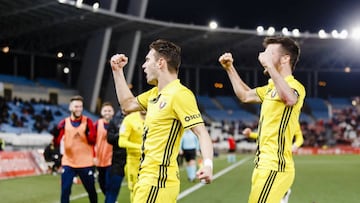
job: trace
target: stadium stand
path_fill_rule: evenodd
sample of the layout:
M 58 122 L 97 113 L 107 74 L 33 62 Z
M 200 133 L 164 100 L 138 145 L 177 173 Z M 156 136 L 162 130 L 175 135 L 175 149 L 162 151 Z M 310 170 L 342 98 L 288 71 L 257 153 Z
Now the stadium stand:
M 240 110 L 240 106 L 238 102 L 235 97 L 227 96 L 216 96 L 215 99 L 220 103 L 223 108 L 223 109 L 228 110 Z
M 221 109 L 221 107 L 216 104 L 214 100 L 210 97 L 205 95 L 197 95 L 196 98 L 197 96 L 198 103 L 200 108 L 205 109 Z
M 300 114 L 299 121 L 301 122 L 314 123 L 315 121 L 315 119 L 309 115 L 303 112 Z
M 306 98 L 305 101 L 305 105 L 307 105 L 311 110 L 311 114 L 314 118 L 318 120 L 321 119 L 326 120 L 326 121 L 330 119 L 329 110 L 329 109 L 326 103 L 323 99 L 317 98 Z
M 35 82 L 28 79 L 23 76 L 14 76 L 10 75 L 0 74 L 0 81 L 4 83 L 9 83 L 18 85 L 31 86 L 35 86 L 36 84 Z
M 338 98 L 332 97 L 331 96 L 328 100 L 328 101 L 332 107 L 332 108 L 337 109 L 341 109 L 348 108 L 352 106 L 351 99 L 349 98 L 344 98 L 336 97 Z
M 58 81 L 52 79 L 42 78 L 37 78 L 36 80 L 39 85 L 47 87 L 62 88 L 66 88 L 66 85 Z

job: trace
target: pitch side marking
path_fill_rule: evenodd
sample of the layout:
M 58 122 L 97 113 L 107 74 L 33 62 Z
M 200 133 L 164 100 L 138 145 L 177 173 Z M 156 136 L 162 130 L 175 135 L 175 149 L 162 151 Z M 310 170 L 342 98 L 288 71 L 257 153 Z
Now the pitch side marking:
M 253 157 L 251 156 L 249 156 L 228 167 L 220 171 L 213 176 L 213 180 L 214 180 L 229 172 L 230 171 L 246 162 L 247 161 L 251 158 Z M 187 189 L 180 193 L 177 199 L 178 200 L 179 200 L 185 197 L 191 193 L 199 189 L 204 186 L 205 186 L 205 184 L 199 183 L 192 187 Z

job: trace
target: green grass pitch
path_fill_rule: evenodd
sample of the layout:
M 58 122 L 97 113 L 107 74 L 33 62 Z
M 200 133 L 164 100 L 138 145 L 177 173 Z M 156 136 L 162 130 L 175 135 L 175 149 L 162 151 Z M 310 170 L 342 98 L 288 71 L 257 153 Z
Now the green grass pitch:
M 295 156 L 296 168 L 296 176 L 289 202 L 292 203 L 356 203 L 360 202 L 360 155 L 336 155 L 332 156 L 324 155 L 305 155 L 303 156 Z M 240 155 L 237 157 L 238 161 L 243 160 L 234 166 L 226 162 L 226 154 L 214 159 L 214 174 L 216 178 L 211 185 L 199 185 L 196 183 L 189 183 L 186 178 L 185 170 L 181 170 L 181 192 L 186 191 L 187 194 L 182 193 L 179 203 L 192 203 L 196 202 L 219 203 L 228 203 L 232 202 L 241 203 L 246 203 L 250 189 L 250 182 L 253 165 L 253 155 Z M 0 202 L 13 203 L 21 203 L 25 202 L 38 203 L 54 203 L 59 202 L 60 192 L 60 176 L 43 175 L 39 176 L 0 180 Z M 71 202 L 76 203 L 87 203 L 88 199 L 82 185 L 73 185 L 72 191 Z M 124 185 L 121 189 L 118 202 L 129 202 L 129 192 L 126 185 L 126 180 Z M 104 195 L 99 191 L 98 196 L 99 202 L 104 202 Z

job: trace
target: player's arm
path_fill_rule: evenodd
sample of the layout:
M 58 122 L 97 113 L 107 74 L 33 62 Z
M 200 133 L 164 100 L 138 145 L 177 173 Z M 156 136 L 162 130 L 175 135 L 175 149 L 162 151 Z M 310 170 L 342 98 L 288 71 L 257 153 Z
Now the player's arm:
M 119 143 L 118 141 L 119 147 L 126 148 L 141 149 L 141 144 L 136 143 L 132 142 L 128 139 L 130 137 L 126 136 L 122 136 L 120 133 L 119 139 Z
M 65 119 L 61 120 L 57 126 L 57 130 L 58 134 L 55 138 L 54 141 L 54 145 L 55 147 L 59 147 L 61 142 L 61 140 L 65 132 Z
M 181 140 L 180 141 L 179 154 L 182 155 L 183 153 L 183 147 L 184 135 L 183 135 Z
M 295 150 L 301 147 L 304 141 L 303 135 L 300 127 L 300 124 L 297 124 L 297 126 L 294 137 L 295 137 L 295 140 L 293 144 L 293 150 Z
M 126 114 L 130 113 L 130 112 L 142 110 L 137 100 L 130 90 L 126 81 L 123 69 L 124 69 L 124 67 L 128 62 L 128 57 L 127 57 L 123 54 L 117 54 L 113 55 L 110 61 L 111 66 L 115 85 L 118 102 L 119 102 L 123 112 Z
M 87 140 L 90 145 L 95 145 L 96 143 L 96 133 L 93 122 L 92 121 L 90 118 L 87 118 L 87 126 L 86 133 L 87 137 L 86 135 Z
M 227 73 L 232 85 L 235 94 L 238 98 L 241 101 L 245 103 L 260 103 L 261 101 L 256 92 L 255 89 L 251 89 L 240 77 L 235 68 L 233 65 L 233 61 L 234 61 L 231 53 L 225 53 L 219 57 L 219 61 L 222 66 Z
M 203 160 L 203 168 L 198 171 L 197 174 L 198 178 L 205 181 L 205 183 L 210 183 L 212 180 L 212 176 L 213 164 L 212 159 L 213 161 L 213 146 L 212 141 L 204 124 L 200 124 L 193 127 L 191 129 L 197 136 L 199 140 L 202 158 Z
M 117 145 L 118 143 L 119 136 L 118 133 L 119 132 L 118 128 L 115 123 L 115 121 L 114 117 L 109 123 L 109 125 L 107 131 L 107 142 L 112 145 Z
M 264 68 L 267 73 L 269 74 L 275 85 L 277 93 L 286 106 L 292 106 L 297 103 L 298 95 L 297 95 L 295 90 L 290 87 L 289 85 L 276 69 L 274 64 L 273 63 L 272 57 L 273 53 L 272 54 L 271 50 L 266 50 L 266 51 L 259 54 L 258 59 Z M 290 60 L 290 56 L 286 55 L 281 57 L 285 57 L 284 60 Z
M 257 139 L 258 135 L 259 134 L 255 132 L 251 132 L 253 131 L 249 128 L 245 128 L 242 132 L 242 134 L 249 138 L 253 139 Z
M 119 130 L 119 136 L 118 143 L 119 147 L 126 148 L 141 149 L 141 144 L 135 143 L 130 141 L 129 138 L 130 137 L 132 132 L 132 128 L 130 124 L 129 123 L 128 119 L 125 118 L 122 123 Z

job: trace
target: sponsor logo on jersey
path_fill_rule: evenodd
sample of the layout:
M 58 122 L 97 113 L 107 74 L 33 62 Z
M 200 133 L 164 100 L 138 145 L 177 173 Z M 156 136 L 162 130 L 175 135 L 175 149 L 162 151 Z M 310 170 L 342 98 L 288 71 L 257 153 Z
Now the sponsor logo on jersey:
M 201 114 L 197 114 L 193 115 L 190 115 L 185 117 L 185 121 L 187 122 L 191 120 L 201 118 Z
M 271 97 L 274 98 L 275 97 L 277 93 L 276 89 L 274 89 L 271 94 Z

